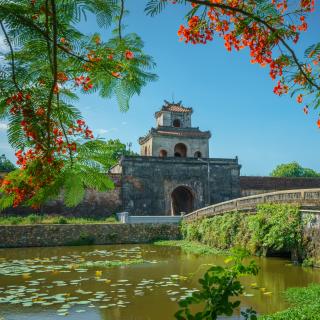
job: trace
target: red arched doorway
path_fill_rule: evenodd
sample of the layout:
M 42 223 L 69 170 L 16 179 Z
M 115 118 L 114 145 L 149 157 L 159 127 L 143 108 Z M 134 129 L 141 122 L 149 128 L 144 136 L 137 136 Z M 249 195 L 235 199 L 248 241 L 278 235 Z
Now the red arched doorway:
M 189 213 L 193 211 L 193 206 L 194 198 L 192 193 L 189 188 L 182 186 L 178 186 L 180 187 L 175 188 L 172 193 L 171 196 L 171 214 L 174 215 L 180 215 L 182 211 L 184 213 Z

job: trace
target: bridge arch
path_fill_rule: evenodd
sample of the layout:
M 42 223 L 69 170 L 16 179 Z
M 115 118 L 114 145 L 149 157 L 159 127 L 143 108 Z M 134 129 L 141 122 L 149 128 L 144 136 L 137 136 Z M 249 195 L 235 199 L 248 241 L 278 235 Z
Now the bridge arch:
M 184 185 L 180 185 L 173 190 L 171 194 L 171 215 L 180 215 L 182 212 L 186 214 L 192 212 L 194 208 L 194 194 L 191 188 L 188 187 Z

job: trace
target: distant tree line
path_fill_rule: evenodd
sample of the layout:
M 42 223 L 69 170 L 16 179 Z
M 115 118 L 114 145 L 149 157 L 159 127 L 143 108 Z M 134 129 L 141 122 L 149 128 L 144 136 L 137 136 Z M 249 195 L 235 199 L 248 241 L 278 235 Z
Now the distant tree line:
M 5 154 L 2 154 L 0 157 L 0 171 L 7 172 L 14 171 L 12 170 L 16 169 L 15 165 L 9 160 L 6 158 Z
M 111 139 L 107 141 L 106 140 L 106 145 L 108 148 L 108 153 L 109 153 L 106 157 L 106 159 L 108 155 L 108 163 L 105 167 L 109 168 L 117 163 L 119 159 L 123 156 L 126 156 L 139 155 L 131 150 L 130 151 L 131 144 L 127 144 L 127 145 L 123 143 L 118 139 L 113 140 Z M 7 159 L 5 154 L 0 155 L 0 172 L 8 172 L 12 171 L 16 169 L 16 167 L 11 161 Z
M 270 175 L 273 177 L 320 177 L 320 173 L 319 173 L 312 169 L 302 167 L 299 163 L 295 162 L 290 162 L 292 163 L 278 165 L 271 173 Z

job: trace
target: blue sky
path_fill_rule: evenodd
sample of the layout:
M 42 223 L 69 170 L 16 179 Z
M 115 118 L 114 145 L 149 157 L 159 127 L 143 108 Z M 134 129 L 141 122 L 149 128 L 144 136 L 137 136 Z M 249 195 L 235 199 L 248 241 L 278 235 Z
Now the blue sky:
M 251 64 L 247 51 L 231 53 L 226 51 L 221 40 L 217 38 L 211 43 L 196 46 L 184 44 L 178 40 L 177 30 L 182 22 L 185 9 L 178 6 L 170 6 L 161 14 L 153 18 L 146 16 L 143 11 L 146 1 L 127 0 L 130 13 L 125 20 L 128 32 L 134 31 L 141 36 L 145 43 L 145 51 L 154 57 L 157 64 L 155 71 L 159 77 L 158 81 L 149 84 L 142 91 L 141 95 L 133 97 L 128 113 L 120 113 L 115 100 L 104 100 L 95 95 L 82 95 L 78 105 L 89 125 L 95 132 L 108 139 L 118 138 L 124 142 L 133 142 L 132 149 L 139 152 L 137 139 L 145 134 L 155 123 L 154 114 L 162 105 L 164 99 L 178 101 L 182 100 L 184 105 L 194 109 L 193 124 L 203 130 L 210 130 L 212 134 L 210 145 L 210 157 L 239 157 L 243 175 L 268 175 L 277 164 L 296 161 L 302 165 L 320 171 L 319 151 L 320 131 L 316 126 L 317 112 L 313 111 L 307 116 L 302 112 L 302 108 L 292 98 L 275 96 L 272 91 L 275 84 L 269 77 L 268 70 Z M 310 22 L 309 32 L 304 35 L 297 48 L 300 53 L 304 47 L 320 40 L 320 10 L 316 10 Z M 14 153 L 7 144 L 5 126 L 2 121 L 0 125 L 0 153 L 5 153 L 14 161 Z M 81 30 L 92 33 L 97 30 L 96 22 L 89 17 L 88 23 L 81 24 Z

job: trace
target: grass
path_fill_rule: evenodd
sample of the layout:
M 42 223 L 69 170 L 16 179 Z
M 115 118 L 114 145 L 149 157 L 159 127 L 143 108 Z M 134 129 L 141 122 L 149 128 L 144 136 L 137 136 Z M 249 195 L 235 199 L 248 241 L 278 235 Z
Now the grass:
M 259 317 L 259 320 L 320 320 L 320 284 L 312 284 L 307 287 L 301 288 L 291 288 L 286 290 L 285 295 L 286 299 L 292 306 L 286 310 L 282 311 L 269 315 L 264 315 Z
M 163 246 L 171 246 L 180 247 L 184 252 L 202 255 L 208 255 L 213 254 L 218 255 L 216 254 L 223 255 L 228 254 L 228 251 L 224 250 L 220 250 L 198 242 L 193 241 L 179 240 L 169 240 L 165 241 L 157 241 L 153 244 Z
M 93 224 L 118 223 L 114 215 L 103 219 L 68 217 L 53 215 L 43 215 L 31 214 L 27 216 L 0 216 L 0 225 L 22 225 L 45 224 Z
M 79 268 L 108 268 L 113 267 L 130 265 L 135 264 L 141 264 L 146 262 L 145 260 L 141 259 L 131 259 L 129 260 L 125 260 L 121 261 L 115 260 L 117 261 L 108 261 L 110 260 L 102 261 L 89 261 L 78 265 Z

